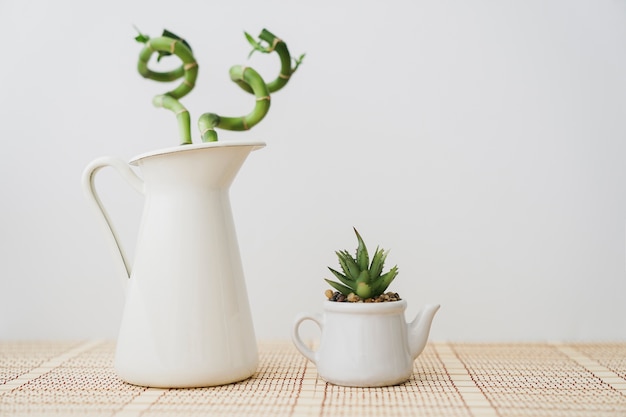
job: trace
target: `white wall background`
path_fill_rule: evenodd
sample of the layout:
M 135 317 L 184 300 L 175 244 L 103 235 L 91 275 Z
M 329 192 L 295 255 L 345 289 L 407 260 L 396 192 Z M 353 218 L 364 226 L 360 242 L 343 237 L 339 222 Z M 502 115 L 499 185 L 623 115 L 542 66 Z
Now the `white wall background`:
M 258 33 L 265 26 L 287 41 L 293 53 L 307 52 L 306 61 L 286 89 L 274 95 L 268 118 L 248 133 L 222 133 L 222 139 L 264 139 L 269 145 L 249 158 L 232 188 L 232 201 L 257 335 L 261 339 L 288 338 L 293 315 L 302 310 L 320 311 L 328 265 L 335 265 L 334 249 L 354 249 L 353 225 L 370 244 L 392 249 L 387 262 L 399 265 L 401 272 L 393 288 L 410 301 L 409 316 L 425 303 L 442 303 L 431 334 L 434 340 L 626 340 L 626 162 L 626 2 L 617 0 L 487 1 L 286 1 L 108 2 L 0 0 L 0 116 L 0 339 L 115 337 L 122 312 L 123 296 L 101 231 L 79 187 L 82 169 L 95 157 L 107 154 L 129 158 L 146 150 L 177 145 L 176 122 L 169 112 L 151 107 L 151 98 L 168 87 L 141 78 L 134 70 L 140 45 L 134 42 L 133 24 L 156 37 L 164 26 L 190 40 L 201 66 L 198 86 L 184 102 L 195 117 L 206 111 L 244 115 L 252 106 L 251 99 L 228 80 L 228 67 L 245 62 L 249 48 L 241 32 Z M 98 184 L 132 256 L 142 202 L 112 171 L 101 173 Z M 270 79 L 275 75 L 275 57 L 254 57 L 251 63 Z

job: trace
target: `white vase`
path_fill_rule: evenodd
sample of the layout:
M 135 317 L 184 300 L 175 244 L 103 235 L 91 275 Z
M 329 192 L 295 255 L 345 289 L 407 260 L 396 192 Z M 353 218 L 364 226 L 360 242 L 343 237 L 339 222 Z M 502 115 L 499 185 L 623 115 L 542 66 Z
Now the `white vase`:
M 250 152 L 266 145 L 261 142 L 217 142 L 197 145 L 187 145 L 146 153 L 131 160 L 129 164 L 139 168 L 140 176 L 125 162 L 117 158 L 105 157 L 97 159 L 88 166 L 83 175 L 85 193 L 101 218 L 112 249 L 116 254 L 119 273 L 126 288 L 126 299 L 115 356 L 115 369 L 122 379 L 133 384 L 158 387 L 198 387 L 225 384 L 246 379 L 255 372 L 258 362 L 257 348 L 229 197 L 230 185 Z M 114 228 L 95 190 L 94 177 L 99 168 L 112 166 L 136 189 L 146 196 L 133 266 L 123 253 Z

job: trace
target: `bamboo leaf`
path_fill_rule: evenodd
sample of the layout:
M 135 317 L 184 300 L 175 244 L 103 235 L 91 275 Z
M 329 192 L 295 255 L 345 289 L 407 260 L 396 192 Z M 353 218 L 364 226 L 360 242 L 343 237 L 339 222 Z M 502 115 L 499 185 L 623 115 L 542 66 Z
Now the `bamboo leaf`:
M 192 49 L 190 45 L 186 40 L 170 31 L 166 29 L 164 29 L 162 35 L 164 37 L 168 37 L 172 39 L 180 41 L 191 51 L 192 51 Z
M 146 43 L 148 42 L 150 38 L 148 35 L 144 34 L 134 25 L 133 24 L 133 28 L 138 32 L 138 35 L 134 38 L 137 42 L 142 43 Z
M 262 53 L 268 53 L 270 48 L 266 47 L 265 47 L 252 36 L 248 33 L 244 31 L 244 34 L 247 40 L 253 48 L 253 50 L 249 53 L 248 58 L 255 52 L 258 51 Z
M 302 63 L 303 60 L 306 54 L 302 53 L 298 58 L 293 58 L 294 63 L 294 67 L 292 69 L 292 73 L 294 73 Z
M 162 37 L 166 37 L 173 40 L 178 41 L 179 41 L 183 44 L 191 51 L 192 51 L 192 49 L 190 45 L 186 40 L 170 31 L 166 29 L 164 29 L 162 35 Z M 161 62 L 160 61 L 163 57 L 173 55 L 171 52 L 167 51 L 158 51 L 157 60 L 157 62 Z

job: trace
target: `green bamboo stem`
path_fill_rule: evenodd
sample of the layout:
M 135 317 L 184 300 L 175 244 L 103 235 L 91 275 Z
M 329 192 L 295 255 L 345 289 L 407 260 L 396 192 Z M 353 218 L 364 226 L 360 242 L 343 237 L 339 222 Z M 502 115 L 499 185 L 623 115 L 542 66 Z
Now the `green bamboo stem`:
M 268 43 L 268 47 L 264 49 L 255 49 L 265 53 L 275 52 L 279 55 L 281 67 L 277 78 L 267 84 L 270 93 L 276 92 L 285 86 L 288 82 L 291 76 L 297 68 L 297 65 L 292 68 L 292 59 L 286 44 L 280 39 L 264 28 L 258 38 Z M 253 93 L 252 89 L 244 83 L 237 83 L 241 88 L 249 93 Z
M 220 116 L 214 113 L 205 113 L 200 116 L 198 123 L 198 127 L 200 131 L 201 137 L 202 142 L 213 142 L 218 141 L 218 137 L 217 133 L 215 129 L 218 125 L 220 121 Z
M 190 121 L 189 111 L 178 101 L 194 88 L 198 72 L 198 65 L 189 45 L 182 39 L 168 31 L 164 31 L 163 36 L 152 39 L 140 33 L 135 39 L 146 44 L 140 53 L 137 68 L 139 73 L 145 78 L 163 82 L 175 81 L 182 78 L 182 82 L 174 89 L 153 99 L 153 105 L 173 111 L 178 121 L 181 144 L 191 144 Z M 197 120 L 203 142 L 210 142 L 219 140 L 215 128 L 237 131 L 248 130 L 260 122 L 268 113 L 270 106 L 270 93 L 279 90 L 285 86 L 293 73 L 298 67 L 304 55 L 295 61 L 295 67 L 291 67 L 292 59 L 285 43 L 264 28 L 258 38 L 266 42 L 269 46 L 263 47 L 246 33 L 246 36 L 255 49 L 267 53 L 276 51 L 280 58 L 281 68 L 278 77 L 267 85 L 262 77 L 252 68 L 236 65 L 229 70 L 231 80 L 256 98 L 255 106 L 249 114 L 239 117 L 225 117 L 212 113 L 205 113 Z M 160 72 L 151 70 L 148 65 L 153 53 L 159 53 L 159 58 L 165 55 L 175 55 L 182 61 L 182 65 L 170 71 Z
M 181 40 L 165 36 L 147 40 L 140 54 L 137 68 L 139 73 L 145 78 L 163 82 L 174 81 L 183 78 L 182 83 L 174 89 L 162 95 L 157 96 L 152 100 L 155 106 L 167 109 L 175 113 L 177 119 L 181 144 L 192 144 L 189 111 L 177 100 L 188 94 L 194 87 L 198 72 L 198 65 L 190 49 Z M 166 72 L 159 72 L 151 70 L 148 66 L 150 59 L 154 53 L 174 54 L 182 61 L 182 65 L 174 70 Z
M 206 113 L 200 116 L 198 124 L 203 142 L 216 140 L 216 134 L 210 133 L 216 128 L 237 131 L 248 130 L 260 122 L 269 111 L 271 101 L 268 88 L 261 76 L 253 68 L 236 65 L 230 68 L 230 79 L 238 84 L 245 83 L 253 92 L 256 98 L 255 105 L 253 109 L 248 115 L 240 117 L 227 117 L 219 116 L 213 113 Z
M 139 73 L 144 77 L 158 81 L 173 81 L 183 77 L 183 81 L 177 88 L 165 94 L 177 99 L 182 98 L 194 88 L 198 72 L 198 65 L 191 51 L 182 41 L 168 37 L 161 36 L 157 38 L 149 39 L 141 52 L 139 57 L 138 68 Z M 176 69 L 168 72 L 159 72 L 153 71 L 148 68 L 148 63 L 152 55 L 158 52 L 164 52 L 173 54 L 179 57 L 182 61 L 182 65 Z
M 292 69 L 291 64 L 292 60 L 286 44 L 270 32 L 264 29 L 263 29 L 259 37 L 272 45 L 274 49 L 279 56 L 281 64 L 281 69 L 276 79 L 268 83 L 268 88 L 272 93 L 278 91 L 286 85 L 295 69 Z
M 179 101 L 168 94 L 165 94 L 154 97 L 153 104 L 157 107 L 161 107 L 172 111 L 176 116 L 179 128 L 180 144 L 191 144 L 190 116 L 188 111 Z

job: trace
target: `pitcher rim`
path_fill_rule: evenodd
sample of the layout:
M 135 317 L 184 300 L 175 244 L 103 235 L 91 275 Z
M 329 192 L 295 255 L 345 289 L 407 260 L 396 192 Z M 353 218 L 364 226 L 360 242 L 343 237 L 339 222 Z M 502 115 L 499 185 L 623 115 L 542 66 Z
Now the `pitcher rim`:
M 254 147 L 254 150 L 262 148 L 266 146 L 266 142 L 255 140 L 230 140 L 228 141 L 222 141 L 201 143 L 180 145 L 148 151 L 140 154 L 132 158 L 129 162 L 130 164 L 135 165 L 141 160 L 157 156 L 174 153 L 187 152 L 195 150 L 213 148 L 248 146 Z

